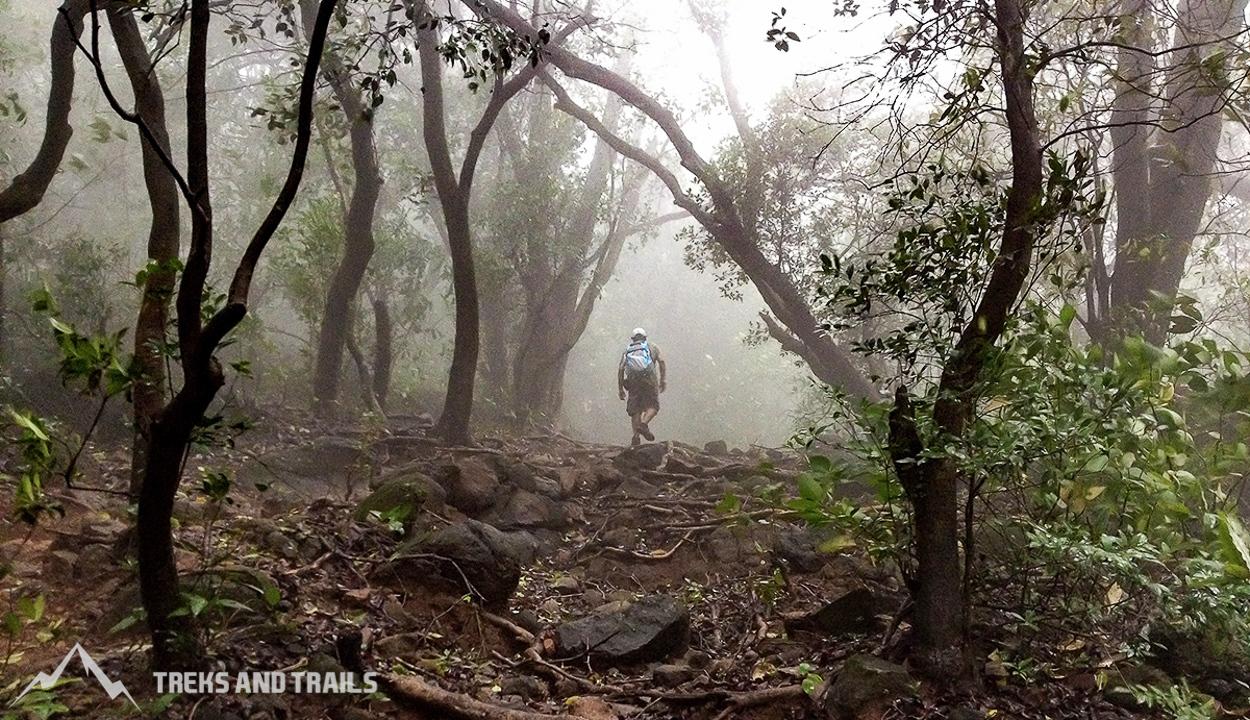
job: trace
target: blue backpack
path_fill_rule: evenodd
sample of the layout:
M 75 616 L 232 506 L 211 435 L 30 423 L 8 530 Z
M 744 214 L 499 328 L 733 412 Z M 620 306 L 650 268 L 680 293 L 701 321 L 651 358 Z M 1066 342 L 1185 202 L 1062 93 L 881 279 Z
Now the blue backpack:
M 650 377 L 653 371 L 654 364 L 650 348 L 646 341 L 630 343 L 624 354 L 625 377 L 627 381 L 632 381 Z

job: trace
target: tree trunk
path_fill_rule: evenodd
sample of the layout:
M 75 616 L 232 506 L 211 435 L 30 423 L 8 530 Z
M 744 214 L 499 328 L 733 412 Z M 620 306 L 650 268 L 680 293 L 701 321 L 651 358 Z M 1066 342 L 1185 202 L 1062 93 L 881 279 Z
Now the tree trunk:
M 1232 49 L 1231 38 L 1243 27 L 1246 0 L 1189 0 L 1180 4 L 1171 54 L 1174 62 L 1163 71 L 1163 81 L 1156 86 L 1155 78 L 1159 73 L 1149 35 L 1153 6 L 1142 0 L 1133 0 L 1126 9 L 1122 47 L 1117 52 L 1117 87 L 1110 120 L 1117 204 L 1116 258 L 1110 286 L 1110 304 L 1092 324 L 1095 341 L 1115 347 L 1125 336 L 1140 335 L 1155 345 L 1166 341 L 1174 301 L 1211 192 L 1223 112 L 1233 88 L 1221 68 L 1221 54 Z M 1162 109 L 1154 109 L 1152 100 L 1162 97 Z
M 1043 189 L 1042 161 L 1032 94 L 1032 75 L 1025 50 L 1024 29 L 1026 14 L 1023 0 L 995 0 L 995 10 L 1000 64 L 1011 147 L 1012 185 L 1008 194 L 1002 239 L 984 291 L 968 325 L 962 331 L 951 356 L 942 370 L 933 411 L 936 436 L 929 444 L 943 446 L 963 437 L 976 409 L 976 384 L 981 380 L 989 352 L 999 338 L 1028 276 L 1035 242 Z M 962 564 L 959 551 L 958 490 L 963 482 L 955 459 L 944 453 L 933 455 L 923 452 L 926 442 L 919 436 L 906 389 L 899 388 L 890 418 L 889 450 L 896 470 L 915 512 L 916 581 L 913 596 L 915 602 L 916 662 L 921 671 L 936 679 L 966 678 L 968 661 L 964 653 L 967 614 L 961 591 Z
M 88 0 L 64 0 L 53 21 L 50 42 L 50 67 L 51 81 L 49 86 L 44 135 L 35 157 L 25 170 L 13 178 L 0 193 L 0 363 L 6 362 L 7 330 L 6 318 L 8 307 L 3 291 L 7 274 L 7 265 L 4 258 L 2 232 L 4 223 L 27 212 L 37 206 L 44 196 L 59 167 L 73 132 L 69 117 L 72 106 L 75 70 L 74 66 L 76 43 L 83 30 L 83 18 L 89 10 Z
M 373 232 L 373 222 L 382 182 L 377 160 L 373 129 L 373 109 L 365 106 L 340 60 L 332 55 L 325 59 L 324 74 L 350 124 L 351 154 L 355 179 L 347 213 L 344 219 L 345 231 L 342 257 L 329 286 L 320 332 L 313 379 L 314 401 L 319 412 L 328 413 L 338 406 L 343 355 L 353 311 L 363 278 L 376 247 Z M 301 7 L 306 28 L 310 28 L 316 12 L 315 0 L 302 0 Z
M 178 257 L 180 236 L 180 199 L 175 179 L 160 157 L 171 155 L 166 119 L 164 94 L 131 8 L 109 5 L 108 15 L 114 38 L 131 84 L 135 100 L 135 112 L 148 127 L 160 150 L 153 147 L 146 134 L 141 134 L 144 178 L 152 214 L 147 249 L 149 265 L 134 331 L 134 363 L 141 374 L 132 391 L 134 444 L 132 451 L 130 496 L 139 497 L 144 460 L 153 422 L 165 403 L 165 358 L 162 350 L 169 316 L 169 301 L 174 288 L 175 276 L 171 261 Z
M 389 306 L 384 298 L 374 298 L 371 303 L 374 315 L 375 340 L 373 358 L 373 377 L 372 390 L 375 400 L 382 411 L 386 411 L 393 371 L 393 324 L 391 320 Z
M 442 61 L 438 51 L 438 33 L 436 19 L 424 1 L 416 8 L 418 48 L 423 82 L 423 136 L 446 229 L 451 258 L 455 304 L 455 335 L 452 361 L 443 409 L 433 432 L 451 443 L 466 444 L 470 442 L 470 425 L 480 343 L 480 312 L 470 224 L 469 205 L 477 163 L 486 138 L 506 103 L 533 80 L 537 71 L 526 63 L 507 83 L 497 78 L 489 102 L 471 133 L 459 173 L 453 168 L 448 144 L 442 83 Z M 557 35 L 547 47 L 555 46 L 559 40 Z
M 251 281 L 263 250 L 278 228 L 301 183 L 309 142 L 316 77 L 327 29 L 337 0 L 322 0 L 309 47 L 300 88 L 297 132 L 290 170 L 272 208 L 254 234 L 235 269 L 225 306 L 205 322 L 201 316 L 201 301 L 210 267 L 213 244 L 212 209 L 209 190 L 206 72 L 210 0 L 192 0 L 186 76 L 187 135 L 187 174 L 180 186 L 191 210 L 192 230 L 190 247 L 176 295 L 178 340 L 184 383 L 152 423 L 139 500 L 137 526 L 140 591 L 153 641 L 154 670 L 179 670 L 198 666 L 203 660 L 189 615 L 173 615 L 182 600 L 173 553 L 171 518 L 174 499 L 181 481 L 182 467 L 192 434 L 225 379 L 215 354 L 222 341 L 246 315 Z M 142 119 L 131 119 L 150 132 Z
M 468 205 L 468 194 L 463 191 L 452 164 L 447 140 L 442 82 L 442 60 L 437 50 L 438 33 L 423 2 L 423 17 L 417 32 L 423 82 L 424 138 L 446 227 L 451 259 L 455 305 L 455 334 L 452 361 L 442 414 L 436 425 L 435 432 L 451 443 L 468 444 L 479 344 L 479 309 Z

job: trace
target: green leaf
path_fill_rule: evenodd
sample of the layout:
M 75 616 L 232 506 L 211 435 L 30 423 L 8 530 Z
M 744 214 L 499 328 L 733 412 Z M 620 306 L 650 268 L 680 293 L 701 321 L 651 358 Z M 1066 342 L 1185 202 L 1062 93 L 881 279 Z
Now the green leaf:
M 1071 305 L 1065 305 L 1061 310 L 1059 314 L 1060 323 L 1065 328 L 1069 328 L 1076 315 L 1076 309 Z
M 806 473 L 799 475 L 798 482 L 798 489 L 800 497 L 811 502 L 820 502 L 825 499 L 827 492 L 824 486 L 810 475 Z
M 832 463 L 828 457 L 820 455 L 814 455 L 808 458 L 810 469 L 816 473 L 829 473 L 832 469 Z
M 1221 543 L 1224 548 L 1227 563 L 1237 570 L 1236 574 L 1242 577 L 1250 577 L 1250 535 L 1243 524 L 1237 517 L 1224 513 L 1219 513 L 1220 523 L 1219 527 Z

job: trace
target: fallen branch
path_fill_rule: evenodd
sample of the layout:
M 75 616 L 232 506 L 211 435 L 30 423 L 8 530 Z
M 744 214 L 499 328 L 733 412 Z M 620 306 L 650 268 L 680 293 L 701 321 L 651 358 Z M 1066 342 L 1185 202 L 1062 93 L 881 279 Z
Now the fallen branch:
M 564 716 L 518 710 L 485 703 L 464 695 L 447 691 L 414 677 L 383 674 L 378 676 L 378 683 L 384 693 L 403 708 L 441 718 L 449 718 L 453 720 L 550 720 Z
M 664 551 L 640 552 L 612 546 L 605 546 L 602 550 L 625 555 L 644 560 L 662 560 L 670 558 L 681 545 L 687 540 L 694 531 L 692 530 L 686 533 L 673 547 L 668 550 Z
M 494 625 L 511 633 L 519 640 L 527 645 L 533 645 L 536 641 L 534 634 L 528 630 L 520 626 L 508 619 L 496 614 L 488 612 L 479 608 L 478 611 L 479 616 Z
M 808 697 L 800 685 L 775 688 L 768 688 L 752 692 L 732 693 L 729 699 L 730 705 L 717 715 L 713 720 L 725 720 L 746 708 L 801 699 Z

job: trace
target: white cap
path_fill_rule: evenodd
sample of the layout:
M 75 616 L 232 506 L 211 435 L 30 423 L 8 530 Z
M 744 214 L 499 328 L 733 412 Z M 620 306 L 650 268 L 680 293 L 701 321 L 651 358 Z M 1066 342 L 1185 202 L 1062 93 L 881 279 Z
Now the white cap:
M 635 338 L 640 336 L 644 338 L 646 337 L 646 331 L 640 327 L 636 327 L 632 333 L 631 338 Z

